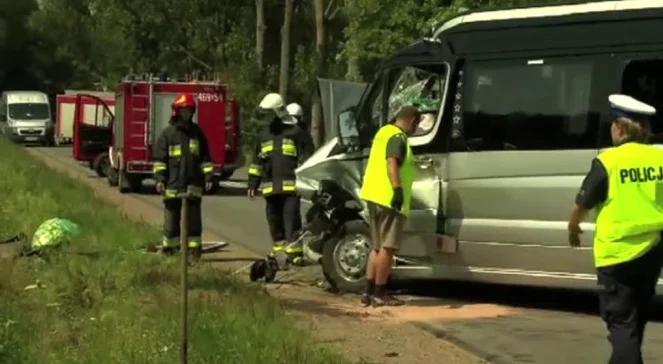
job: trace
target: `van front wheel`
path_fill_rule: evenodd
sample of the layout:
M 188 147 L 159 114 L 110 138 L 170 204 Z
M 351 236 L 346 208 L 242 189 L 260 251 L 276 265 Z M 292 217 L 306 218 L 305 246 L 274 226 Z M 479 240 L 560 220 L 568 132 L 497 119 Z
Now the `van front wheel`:
M 339 236 L 326 241 L 323 248 L 322 266 L 325 277 L 333 287 L 342 292 L 349 292 L 358 293 L 362 292 L 365 287 L 365 278 L 367 263 L 371 248 L 371 243 L 369 227 L 365 222 L 356 220 L 347 222 L 344 225 L 343 233 Z

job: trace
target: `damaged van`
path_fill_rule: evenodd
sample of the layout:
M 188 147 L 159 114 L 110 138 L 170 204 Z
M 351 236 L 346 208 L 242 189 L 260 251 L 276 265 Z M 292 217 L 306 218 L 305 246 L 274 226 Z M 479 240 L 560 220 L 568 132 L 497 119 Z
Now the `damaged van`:
M 611 147 L 609 125 L 612 120 L 607 96 L 614 93 L 628 94 L 663 110 L 663 3 L 635 0 L 477 12 L 459 16 L 442 25 L 433 37 L 404 48 L 383 63 L 370 84 L 354 87 L 360 97 L 349 102 L 347 86 L 320 90 L 326 107 L 340 109 L 338 100 L 344 99 L 346 109 L 325 114 L 336 127 L 336 137 L 323 146 L 297 171 L 297 188 L 305 200 L 315 196 L 323 180 L 336 185 L 361 206 L 358 194 L 372 139 L 379 128 L 392 118 L 402 104 L 418 104 L 424 115 L 418 132 L 409 139 L 416 157 L 417 172 L 413 190 L 413 204 L 394 269 L 394 278 L 430 278 L 575 288 L 595 287 L 595 272 L 592 259 L 593 217 L 584 224 L 581 248 L 568 247 L 567 219 L 581 182 L 600 150 Z M 321 259 L 327 279 L 343 291 L 361 290 L 371 243 L 364 209 L 328 240 Z M 663 135 L 663 111 L 653 118 L 654 142 L 660 142 Z

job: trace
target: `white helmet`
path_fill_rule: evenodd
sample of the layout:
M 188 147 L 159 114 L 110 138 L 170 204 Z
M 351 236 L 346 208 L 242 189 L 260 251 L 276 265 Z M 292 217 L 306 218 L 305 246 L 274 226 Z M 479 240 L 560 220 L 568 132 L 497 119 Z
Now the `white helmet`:
M 295 103 L 291 103 L 286 106 L 286 109 L 289 115 L 294 116 L 299 118 L 303 117 L 304 114 L 303 109 L 299 104 Z
M 277 93 L 268 93 L 262 100 L 259 105 L 259 108 L 265 111 L 273 111 L 276 115 L 285 124 L 295 124 L 297 123 L 296 119 L 290 116 L 285 106 L 285 104 L 281 95 Z

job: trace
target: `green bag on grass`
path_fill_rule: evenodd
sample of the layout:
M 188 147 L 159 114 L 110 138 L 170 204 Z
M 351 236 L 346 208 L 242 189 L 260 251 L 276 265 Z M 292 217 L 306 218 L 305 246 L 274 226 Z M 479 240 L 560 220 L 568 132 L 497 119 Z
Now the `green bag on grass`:
M 48 248 L 57 247 L 65 243 L 70 241 L 76 236 L 80 234 L 79 226 L 75 223 L 69 220 L 58 218 L 54 218 L 46 221 L 40 225 L 34 234 L 31 245 L 32 251 L 40 251 Z

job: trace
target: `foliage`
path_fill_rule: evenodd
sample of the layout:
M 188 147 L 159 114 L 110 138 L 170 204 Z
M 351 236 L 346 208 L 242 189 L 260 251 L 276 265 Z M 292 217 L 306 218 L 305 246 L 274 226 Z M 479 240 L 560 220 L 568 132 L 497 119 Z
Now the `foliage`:
M 142 253 L 137 249 L 149 241 L 158 241 L 160 233 L 150 226 L 133 222 L 121 216 L 116 209 L 98 200 L 90 188 L 50 170 L 18 148 L 2 139 L 0 143 L 0 169 L 13 172 L 0 180 L 0 194 L 5 197 L 0 212 L 0 236 L 8 237 L 20 231 L 30 236 L 42 221 L 55 216 L 67 218 L 81 225 L 81 234 L 66 246 L 43 258 L 2 258 L 0 264 L 0 363 L 177 363 L 179 336 L 179 287 L 178 260 Z M 344 363 L 342 359 L 314 345 L 308 335 L 296 329 L 277 302 L 269 297 L 260 286 L 251 286 L 215 269 L 211 265 L 199 264 L 192 268 L 190 278 L 191 289 L 190 298 L 191 320 L 190 363 Z M 6 244 L 0 251 L 6 252 Z

